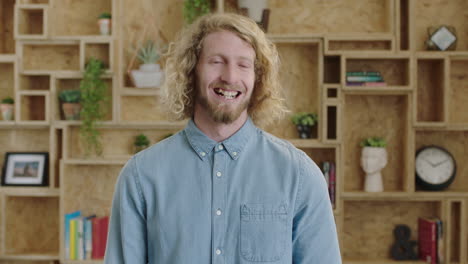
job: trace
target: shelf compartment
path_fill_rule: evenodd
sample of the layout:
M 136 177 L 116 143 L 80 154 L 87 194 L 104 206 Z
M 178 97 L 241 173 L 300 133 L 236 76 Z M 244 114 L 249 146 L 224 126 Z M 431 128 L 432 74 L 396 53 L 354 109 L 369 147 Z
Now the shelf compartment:
M 416 101 L 417 122 L 444 122 L 445 118 L 444 117 L 445 113 L 444 108 L 445 106 L 444 99 L 445 65 L 444 59 L 417 59 L 417 76 L 416 80 L 417 86 L 417 103 Z
M 393 22 L 392 18 L 393 12 L 393 1 L 386 0 L 372 1 L 368 0 L 362 1 L 316 1 L 301 0 L 295 1 L 293 5 L 286 1 L 269 1 L 270 15 L 269 32 L 275 34 L 286 34 L 292 32 L 296 34 L 312 34 L 337 33 L 337 34 L 350 32 L 367 34 L 378 33 L 388 33 L 393 32 Z M 329 15 L 324 16 L 318 15 L 318 12 Z
M 128 160 L 134 153 L 133 144 L 137 135 L 144 134 L 148 137 L 151 145 L 160 141 L 169 134 L 173 134 L 177 132 L 177 129 L 138 129 L 134 128 L 100 128 L 101 136 L 102 147 L 103 145 L 102 161 L 105 162 L 109 160 Z M 68 129 L 66 152 L 66 158 L 72 160 L 80 160 L 85 158 L 85 152 L 81 145 L 80 130 L 78 126 L 73 126 Z
M 373 40 L 371 39 L 361 38 L 359 39 L 327 39 L 325 53 L 327 54 L 331 53 L 344 52 L 367 52 L 380 51 L 378 52 L 387 51 L 393 51 L 393 41 L 390 39 L 377 39 Z
M 113 0 L 92 1 L 89 0 L 85 1 L 77 1 L 72 3 L 65 1 L 54 1 L 52 11 L 54 15 L 54 36 L 79 36 L 100 35 L 99 31 L 98 20 L 99 15 L 104 12 L 108 12 L 117 18 L 117 14 L 112 14 L 114 10 L 112 7 Z M 79 9 L 79 12 L 75 11 Z
M 360 142 L 364 139 L 370 137 L 381 137 L 385 139 L 387 143 L 388 162 L 386 166 L 382 171 L 384 192 L 403 192 L 408 190 L 408 180 L 406 175 L 410 173 L 408 169 L 408 158 L 414 154 L 409 151 L 410 122 L 409 124 L 409 110 L 410 95 L 363 95 L 345 94 L 343 107 L 342 111 L 343 115 L 343 131 L 347 131 L 342 136 L 344 157 L 349 157 L 344 160 L 344 171 L 346 171 L 346 176 L 344 179 L 344 192 L 359 192 L 364 190 L 364 184 L 365 174 L 360 165 L 361 151 Z
M 19 84 L 20 90 L 31 90 L 38 91 L 36 90 L 49 91 L 50 89 L 50 80 L 51 76 L 49 75 L 27 75 L 24 74 L 20 75 L 20 86 Z
M 340 75 L 341 69 L 341 57 L 339 56 L 325 56 L 324 59 L 324 72 L 323 70 L 324 76 L 324 83 L 331 84 L 339 84 L 341 79 Z
M 428 38 L 427 29 L 432 26 L 449 25 L 455 27 L 457 34 L 457 42 L 456 51 L 468 51 L 468 34 L 465 32 L 468 27 L 468 20 L 466 17 L 466 11 L 468 8 L 468 2 L 464 0 L 454 0 L 449 2 L 445 1 L 420 0 L 411 2 L 413 4 L 412 15 L 414 32 L 409 35 L 414 37 L 410 40 L 413 42 L 414 48 L 418 51 L 426 50 L 425 42 Z
M 83 48 L 82 55 L 83 53 L 82 59 L 81 66 L 84 71 L 86 65 L 91 57 L 95 58 L 103 62 L 106 71 L 112 71 L 112 45 L 109 41 L 95 42 L 87 42 L 87 41 L 82 43 Z
M 381 75 L 386 83 L 387 86 L 406 86 L 410 84 L 409 75 L 409 58 L 346 58 L 345 72 L 372 71 L 378 71 Z M 346 77 L 343 81 L 346 83 Z M 377 89 L 378 87 L 372 87 Z
M 22 69 L 26 71 L 30 70 L 37 71 L 80 71 L 79 58 L 79 44 L 52 44 L 54 43 L 40 44 L 27 43 L 22 46 L 22 61 L 23 59 Z
M 120 117 L 122 121 L 127 122 L 148 122 L 167 121 L 167 116 L 160 107 L 159 97 L 149 95 L 145 97 L 139 95 L 135 96 L 121 96 L 121 102 Z
M 456 60 L 454 59 L 450 61 L 450 90 L 449 101 L 450 99 L 449 108 L 449 123 L 454 124 L 461 124 L 468 125 L 468 104 L 467 106 L 468 98 L 468 59 L 462 60 Z
M 14 54 L 15 52 L 14 27 L 14 12 L 15 0 L 2 0 L 0 3 L 0 54 Z
M 47 38 L 47 20 L 48 6 L 43 4 L 20 4 L 15 6 L 15 39 L 43 39 Z
M 115 184 L 122 168 L 122 165 L 66 165 L 62 163 L 61 185 L 61 202 L 62 210 L 66 213 L 81 210 L 83 215 L 88 215 L 95 214 L 99 217 L 101 216 L 110 215 L 110 211 L 111 207 Z
M 15 98 L 14 87 L 15 87 L 14 83 L 15 69 L 15 65 L 14 63 L 4 62 L 0 62 L 0 98 L 2 99 L 8 96 L 13 98 L 14 99 Z
M 444 192 L 468 192 L 468 165 L 465 161 L 468 138 L 468 131 L 455 131 L 433 130 L 435 131 L 427 130 L 422 131 L 416 131 L 415 146 L 416 151 L 424 146 L 433 145 L 441 146 L 450 152 L 453 156 L 456 162 L 457 167 L 456 176 L 452 183 Z
M 442 218 L 442 203 L 438 201 L 423 200 L 419 201 L 360 201 L 345 200 L 344 203 L 343 215 L 344 221 L 342 240 L 342 255 L 345 264 L 354 260 L 359 260 L 359 263 L 394 263 L 389 254 L 389 250 L 394 243 L 395 239 L 393 233 L 395 226 L 399 224 L 405 224 L 409 226 L 411 230 L 411 240 L 417 240 L 418 232 L 418 217 L 435 217 Z
M 43 197 L 5 196 L 4 201 L 5 227 L 4 231 L 5 245 L 5 255 L 51 255 L 58 256 L 59 248 L 59 201 L 58 197 Z
M 19 121 L 48 121 L 49 105 L 49 91 L 42 92 L 44 91 L 23 91 L 20 95 L 20 106 Z
M 335 141 L 339 139 L 338 134 L 340 122 L 339 123 L 340 117 L 340 106 L 336 105 L 328 105 L 328 104 L 324 106 L 325 110 L 325 122 L 326 124 L 324 125 L 325 129 L 324 135 L 326 141 Z
M 299 44 L 278 44 L 277 46 L 282 62 L 282 70 L 280 73 L 280 81 L 283 88 L 283 93 L 288 107 L 292 114 L 299 112 L 311 112 L 316 113 L 320 116 L 320 89 L 319 80 L 320 78 L 319 59 L 322 55 L 321 50 L 322 45 L 319 41 L 315 43 Z M 288 117 L 276 123 L 274 127 L 273 126 L 267 131 L 277 136 L 283 138 L 300 138 L 295 126 Z M 312 128 L 312 139 L 317 139 L 319 135 L 319 127 L 321 127 L 321 120 Z
M 0 129 L 0 145 L 2 146 L 2 150 L 0 153 L 0 160 L 3 164 L 6 152 L 48 152 L 49 148 L 49 128 L 35 129 L 28 129 L 21 127 L 14 129 Z
M 462 223 L 465 218 L 461 218 L 464 210 L 465 202 L 462 200 L 448 200 L 449 210 L 449 219 L 445 229 L 447 233 L 447 242 L 448 242 L 446 258 L 448 263 L 462 263 L 461 259 L 463 259 L 462 254 L 466 254 L 466 249 L 464 253 L 462 252 L 465 245 L 463 240 L 465 239 L 466 231 L 465 227 Z
M 410 41 L 409 32 L 410 19 L 409 6 L 409 0 L 399 0 L 399 2 L 397 1 L 398 6 L 399 10 L 399 30 L 399 36 L 398 34 L 399 40 L 399 49 L 403 51 L 405 51 L 409 50 L 409 44 L 410 46 L 409 39 Z

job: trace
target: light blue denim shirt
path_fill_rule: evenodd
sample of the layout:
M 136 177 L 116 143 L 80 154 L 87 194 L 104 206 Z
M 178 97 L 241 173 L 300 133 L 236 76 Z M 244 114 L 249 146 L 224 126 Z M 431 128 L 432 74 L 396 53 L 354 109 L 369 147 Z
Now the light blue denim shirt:
M 282 264 L 299 263 L 336 264 L 341 262 L 335 223 L 325 181 L 321 171 L 307 155 L 290 144 L 259 129 L 249 119 L 238 132 L 222 142 L 216 142 L 204 135 L 191 120 L 184 130 L 165 140 L 135 155 L 123 168 L 117 182 L 113 201 L 105 263 L 110 264 L 126 263 L 131 264 L 149 263 L 153 264 L 218 263 L 234 264 L 253 263 L 267 263 Z

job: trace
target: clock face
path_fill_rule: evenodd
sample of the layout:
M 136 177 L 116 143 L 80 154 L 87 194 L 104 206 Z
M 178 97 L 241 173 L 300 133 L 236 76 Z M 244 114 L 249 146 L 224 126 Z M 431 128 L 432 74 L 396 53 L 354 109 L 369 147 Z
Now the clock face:
M 447 187 L 453 180 L 455 176 L 456 170 L 456 165 L 455 161 L 453 157 L 449 152 L 442 148 L 434 146 L 430 146 L 428 147 L 424 147 L 418 151 L 416 158 L 415 164 L 416 168 L 416 174 L 418 181 L 423 187 L 427 187 L 427 189 L 434 189 L 432 190 L 441 189 Z

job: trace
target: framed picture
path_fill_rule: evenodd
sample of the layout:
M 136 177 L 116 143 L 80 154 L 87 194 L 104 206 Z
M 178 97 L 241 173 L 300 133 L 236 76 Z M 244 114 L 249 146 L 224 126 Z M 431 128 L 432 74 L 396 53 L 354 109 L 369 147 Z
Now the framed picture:
M 48 182 L 47 180 L 48 172 L 48 152 L 7 152 L 5 156 L 5 161 L 3 165 L 2 182 L 1 181 L 2 186 L 46 186 Z

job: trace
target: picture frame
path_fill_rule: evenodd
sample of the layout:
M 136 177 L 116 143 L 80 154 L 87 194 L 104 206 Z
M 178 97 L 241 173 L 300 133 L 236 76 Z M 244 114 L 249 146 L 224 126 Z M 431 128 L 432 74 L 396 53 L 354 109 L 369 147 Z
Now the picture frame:
M 46 152 L 6 152 L 2 173 L 2 177 L 1 186 L 47 186 L 48 182 L 48 168 L 49 154 Z
M 426 41 L 426 45 L 428 50 L 440 50 L 438 51 L 455 50 L 456 48 L 457 40 L 457 36 L 455 27 L 446 25 L 442 25 L 440 26 L 433 26 L 428 28 L 428 40 Z

